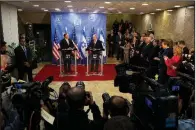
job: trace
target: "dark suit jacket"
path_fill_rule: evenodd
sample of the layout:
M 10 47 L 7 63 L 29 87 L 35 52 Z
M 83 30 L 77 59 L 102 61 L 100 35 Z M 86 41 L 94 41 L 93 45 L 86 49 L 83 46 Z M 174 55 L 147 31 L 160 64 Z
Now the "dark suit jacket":
M 107 39 L 109 45 L 111 45 L 111 42 L 113 42 L 113 44 L 114 44 L 116 40 L 114 36 L 115 35 L 111 36 L 111 34 L 108 34 Z
M 72 40 L 71 39 L 67 39 L 69 40 L 69 46 L 66 40 L 64 39 L 62 39 L 60 43 L 61 50 L 62 49 L 74 48 L 74 45 Z M 66 51 L 62 51 L 62 54 L 64 58 L 65 54 L 70 53 L 72 52 Z
M 151 65 L 155 66 L 159 66 L 158 65 L 159 62 L 153 59 L 156 57 L 159 57 L 160 48 L 157 44 L 157 46 L 154 46 L 151 53 L 150 58 L 152 59 L 149 59 Z
M 149 59 L 147 60 L 151 59 L 151 53 L 153 48 L 153 44 L 151 43 L 149 43 L 149 44 L 145 46 L 142 52 L 143 58 L 145 59 Z
M 93 41 L 91 41 L 91 42 L 88 46 L 87 50 L 88 49 L 89 49 L 92 48 L 90 49 L 96 48 L 94 49 L 99 49 L 103 50 L 104 49 L 102 45 L 102 42 L 99 40 L 98 39 L 95 45 Z
M 189 54 L 189 49 L 186 47 L 184 47 L 183 50 L 183 54 Z
M 124 46 L 125 42 L 124 44 L 125 40 L 124 35 L 121 35 L 121 37 L 118 35 L 116 38 L 117 45 L 119 45 L 119 41 L 121 41 L 121 45 L 119 46 Z
M 161 69 L 165 69 L 166 71 L 167 68 L 165 64 L 164 56 L 167 56 L 168 58 L 172 58 L 173 54 L 173 48 L 166 48 L 168 49 L 164 49 L 162 54 L 161 54 L 159 68 Z
M 16 66 L 17 68 L 22 69 L 25 67 L 24 62 L 29 62 L 30 66 L 32 62 L 32 55 L 31 50 L 27 47 L 26 46 L 27 54 L 27 58 L 24 51 L 21 46 L 17 46 L 19 47 L 16 47 L 14 51 L 15 53 L 15 58 L 16 62 L 15 60 Z

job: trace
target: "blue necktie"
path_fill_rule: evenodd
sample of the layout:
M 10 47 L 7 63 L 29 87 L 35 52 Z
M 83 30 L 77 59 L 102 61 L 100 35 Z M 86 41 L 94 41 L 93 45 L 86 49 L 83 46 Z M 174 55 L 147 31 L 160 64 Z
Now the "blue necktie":
M 26 57 L 27 57 L 27 51 L 25 47 L 23 47 L 24 52 Z

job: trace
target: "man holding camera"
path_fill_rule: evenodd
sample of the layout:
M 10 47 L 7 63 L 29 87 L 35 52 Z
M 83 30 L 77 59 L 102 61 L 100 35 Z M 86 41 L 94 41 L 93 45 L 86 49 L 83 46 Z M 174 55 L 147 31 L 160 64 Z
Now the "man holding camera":
M 91 92 L 86 92 L 83 88 L 75 87 L 74 87 L 69 90 L 68 91 L 66 98 L 66 102 L 67 101 L 69 105 L 69 109 L 68 113 L 64 116 L 64 123 L 60 124 L 59 125 L 58 130 L 66 130 L 64 129 L 71 130 L 98 130 L 102 127 L 100 124 L 102 118 L 101 115 L 100 111 L 98 107 L 94 101 L 92 96 Z M 92 121 L 91 122 L 88 118 L 87 112 L 84 111 L 84 107 L 86 104 L 86 106 L 88 105 L 93 115 L 94 120 Z

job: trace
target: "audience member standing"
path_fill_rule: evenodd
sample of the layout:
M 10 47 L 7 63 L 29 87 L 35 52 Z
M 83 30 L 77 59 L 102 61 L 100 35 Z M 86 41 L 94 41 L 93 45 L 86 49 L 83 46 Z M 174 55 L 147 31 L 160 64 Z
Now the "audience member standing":
M 113 32 L 115 36 L 118 35 L 119 25 L 118 21 L 116 20 L 115 20 L 112 27 L 113 28 Z
M 162 44 L 163 52 L 160 57 L 160 59 L 158 58 L 153 58 L 156 60 L 160 60 L 159 67 L 159 73 L 158 82 L 162 84 L 165 84 L 167 81 L 167 68 L 164 60 L 164 56 L 168 56 L 166 57 L 171 58 L 173 55 L 173 49 L 169 47 L 170 45 L 169 41 L 165 40 L 163 40 Z
M 32 61 L 32 54 L 29 48 L 27 48 L 25 44 L 26 44 L 25 41 L 25 37 L 21 37 L 20 35 L 19 42 L 19 46 L 15 48 L 14 53 L 15 51 L 16 68 L 17 66 L 18 72 L 18 78 L 22 80 L 23 80 L 25 73 L 29 74 L 28 75 L 28 79 L 31 83 L 33 80 L 32 73 L 32 69 L 31 65 Z
M 113 57 L 114 56 L 115 48 L 115 37 L 112 29 L 109 35 L 108 33 L 107 39 L 109 47 L 108 57 Z
M 174 55 L 171 59 L 166 56 L 164 56 L 165 63 L 167 67 L 167 75 L 170 77 L 176 77 L 177 76 L 176 71 L 177 68 L 180 63 L 181 63 L 182 59 L 182 51 L 181 47 L 176 46 L 173 50 L 173 53 Z
M 189 54 L 189 50 L 186 46 L 184 41 L 179 41 L 179 45 L 182 49 L 183 50 L 182 54 Z
M 118 32 L 117 41 L 116 48 L 117 50 L 116 51 L 117 57 L 116 57 L 118 61 L 120 57 L 121 60 L 123 60 L 123 48 L 122 50 L 121 46 L 124 46 L 124 38 L 122 34 L 120 33 L 122 32 Z

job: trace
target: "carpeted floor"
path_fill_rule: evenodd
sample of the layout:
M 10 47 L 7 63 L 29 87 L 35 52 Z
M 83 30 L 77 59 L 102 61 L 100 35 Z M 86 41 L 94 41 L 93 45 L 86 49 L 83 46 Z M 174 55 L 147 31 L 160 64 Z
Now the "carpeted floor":
M 34 80 L 37 81 L 44 81 L 47 77 L 52 76 L 54 76 L 54 81 L 101 81 L 110 80 L 114 80 L 115 76 L 116 76 L 115 65 L 116 64 L 105 64 L 103 67 L 103 76 L 86 76 L 86 66 L 80 65 L 79 64 L 77 68 L 78 72 L 78 75 L 76 76 L 71 76 L 59 77 L 60 73 L 59 66 L 53 65 L 45 65 L 41 70 L 35 77 Z

